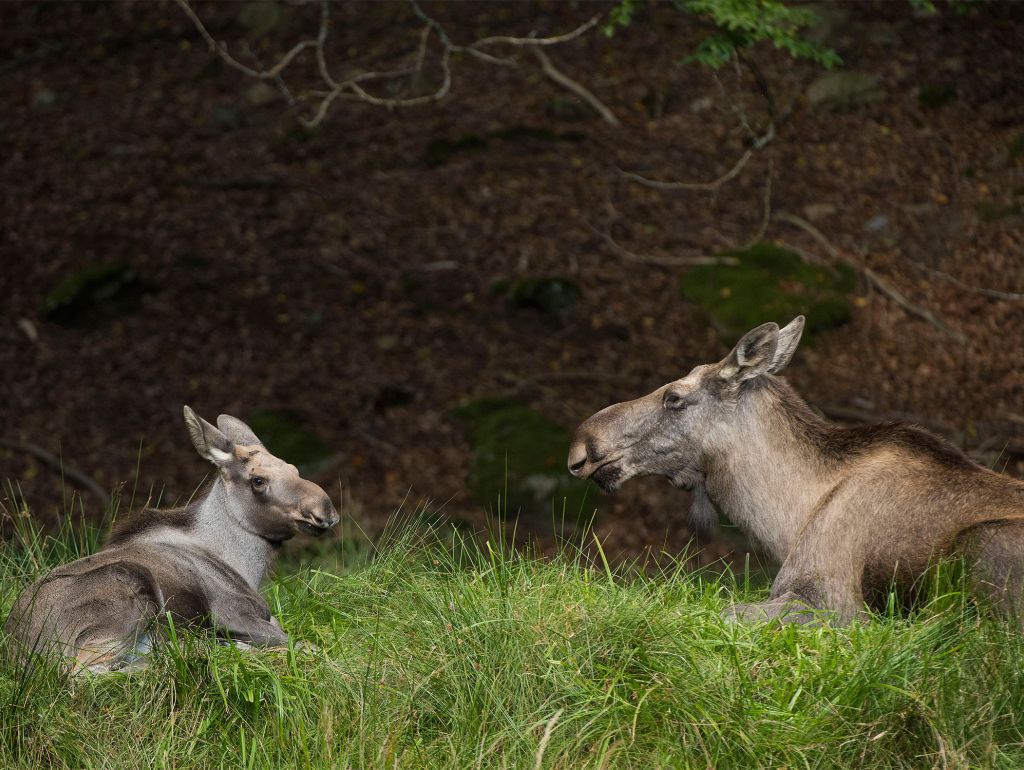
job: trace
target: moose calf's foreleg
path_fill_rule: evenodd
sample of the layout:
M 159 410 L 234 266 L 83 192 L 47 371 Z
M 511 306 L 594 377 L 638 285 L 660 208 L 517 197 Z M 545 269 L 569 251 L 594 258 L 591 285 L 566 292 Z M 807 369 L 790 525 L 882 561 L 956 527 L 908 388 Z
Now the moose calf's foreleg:
M 287 646 L 289 638 L 275 618 L 266 619 L 253 614 L 237 614 L 227 617 L 217 615 L 214 619 L 214 627 L 218 634 L 225 636 L 236 642 L 243 642 L 251 646 L 268 647 Z

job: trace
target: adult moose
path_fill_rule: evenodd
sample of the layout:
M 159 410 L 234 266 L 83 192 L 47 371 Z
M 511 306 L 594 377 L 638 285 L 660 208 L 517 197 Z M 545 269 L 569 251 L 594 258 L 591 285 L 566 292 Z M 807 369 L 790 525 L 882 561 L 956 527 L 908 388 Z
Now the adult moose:
M 202 499 L 181 509 L 140 511 L 115 527 L 107 543 L 97 553 L 59 567 L 29 586 L 16 601 L 5 625 L 21 649 L 19 654 L 56 652 L 70 659 L 75 670 L 109 671 L 135 661 L 149 650 L 158 631 L 157 621 L 168 612 L 175 623 L 210 627 L 221 636 L 259 646 L 285 645 L 289 639 L 257 590 L 282 542 L 300 532 L 319 535 L 337 523 L 339 517 L 327 494 L 313 482 L 301 478 L 296 468 L 269 453 L 250 428 L 237 418 L 221 414 L 215 427 L 184 406 L 185 423 L 198 453 L 218 468 L 217 479 Z
M 730 617 L 808 622 L 820 609 L 844 624 L 862 613 L 866 602 L 876 607 L 892 586 L 908 590 L 935 556 L 951 551 L 963 552 L 972 571 L 974 591 L 1010 613 L 1024 610 L 1024 484 L 980 467 L 955 448 L 920 428 L 894 422 L 865 427 L 840 427 L 818 416 L 777 373 L 792 359 L 805 325 L 801 315 L 782 329 L 770 322 L 748 332 L 723 361 L 694 368 L 689 374 L 638 399 L 609 406 L 586 420 L 577 430 L 567 459 L 571 474 L 592 479 L 608 493 L 638 474 L 666 476 L 674 486 L 694 489 L 692 516 L 699 525 L 715 515 L 715 507 L 763 546 L 782 565 L 766 603 L 732 606 Z

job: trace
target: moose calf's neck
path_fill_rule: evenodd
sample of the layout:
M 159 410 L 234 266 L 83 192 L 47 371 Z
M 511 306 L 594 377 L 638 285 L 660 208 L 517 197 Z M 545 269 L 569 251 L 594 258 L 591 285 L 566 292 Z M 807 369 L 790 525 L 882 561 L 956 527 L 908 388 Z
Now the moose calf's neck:
M 761 382 L 749 384 L 738 400 L 734 417 L 728 426 L 713 432 L 706 447 L 707 467 L 705 483 L 710 497 L 728 518 L 756 539 L 780 562 L 784 561 L 807 517 L 836 481 L 836 470 L 829 467 L 804 431 L 813 428 L 816 418 L 786 383 L 769 374 Z
M 153 541 L 166 544 L 203 549 L 225 563 L 237 572 L 251 588 L 258 590 L 277 551 L 275 544 L 243 527 L 229 512 L 230 505 L 224 482 L 219 477 L 203 499 L 194 506 L 194 520 L 184 528 L 171 526 L 160 527 L 151 536 Z

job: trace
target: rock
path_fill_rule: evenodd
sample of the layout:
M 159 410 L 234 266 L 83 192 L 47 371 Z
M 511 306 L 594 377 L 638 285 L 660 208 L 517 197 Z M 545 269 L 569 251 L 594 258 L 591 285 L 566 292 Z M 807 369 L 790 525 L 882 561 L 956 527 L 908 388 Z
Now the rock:
M 710 96 L 705 96 L 692 100 L 690 103 L 689 108 L 692 113 L 697 114 L 710 110 L 714 104 L 714 99 Z
M 833 215 L 837 212 L 837 208 L 834 204 L 828 203 L 816 203 L 803 206 L 803 211 L 806 218 L 812 222 L 819 222 L 824 219 Z
M 260 107 L 271 103 L 279 98 L 279 92 L 268 84 L 262 81 L 254 84 L 246 91 L 245 96 L 247 102 L 254 107 Z
M 820 45 L 824 45 L 834 42 L 842 32 L 848 28 L 849 16 L 848 10 L 834 2 L 818 2 L 804 5 L 803 9 L 812 12 L 817 18 L 817 22 L 807 29 L 805 36 L 810 40 Z
M 877 214 L 867 221 L 864 225 L 864 230 L 868 232 L 876 233 L 881 231 L 888 227 L 890 221 L 888 216 L 881 214 Z
M 225 132 L 240 129 L 244 124 L 244 117 L 240 109 L 234 105 L 226 104 L 222 104 L 214 107 L 207 116 L 207 123 L 210 128 L 216 131 L 221 131 Z
M 813 81 L 807 90 L 806 96 L 810 105 L 815 109 L 838 111 L 849 110 L 885 99 L 885 94 L 880 85 L 879 76 L 867 73 L 850 71 L 824 73 Z
M 261 38 L 275 28 L 281 20 L 282 12 L 276 0 L 253 0 L 244 4 L 238 15 L 239 22 L 248 30 L 250 38 Z
M 57 100 L 56 94 L 52 91 L 44 89 L 35 93 L 32 98 L 32 105 L 38 107 L 49 107 L 55 104 Z

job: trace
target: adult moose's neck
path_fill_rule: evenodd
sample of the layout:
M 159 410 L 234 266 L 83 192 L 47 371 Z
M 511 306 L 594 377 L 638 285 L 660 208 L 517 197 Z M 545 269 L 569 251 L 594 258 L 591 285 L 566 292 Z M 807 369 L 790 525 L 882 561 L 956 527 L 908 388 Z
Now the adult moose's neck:
M 706 485 L 710 497 L 726 517 L 765 547 L 780 564 L 787 557 L 806 518 L 834 483 L 835 470 L 825 463 L 813 440 L 816 432 L 826 432 L 830 426 L 813 413 L 787 383 L 771 375 L 765 375 L 747 386 L 741 394 L 735 412 L 708 437 Z
M 192 533 L 195 543 L 208 551 L 239 573 L 254 590 L 258 589 L 277 550 L 271 542 L 246 529 L 233 513 L 226 485 L 219 477 L 198 507 L 196 520 Z

